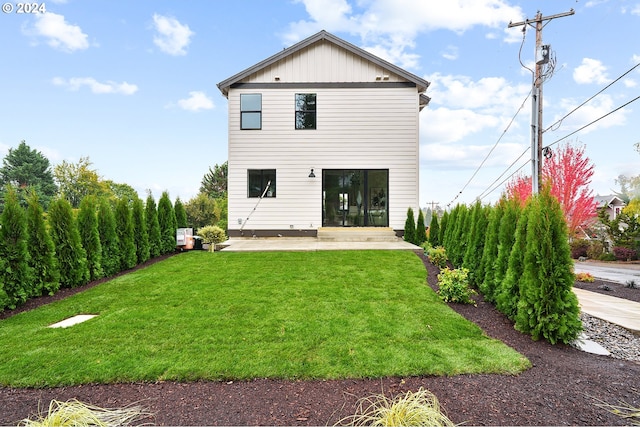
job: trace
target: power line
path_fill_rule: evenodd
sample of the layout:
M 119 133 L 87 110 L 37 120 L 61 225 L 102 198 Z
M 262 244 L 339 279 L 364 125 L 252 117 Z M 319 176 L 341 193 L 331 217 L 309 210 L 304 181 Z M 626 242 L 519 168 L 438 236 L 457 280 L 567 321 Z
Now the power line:
M 635 65 L 627 71 L 606 86 L 595 94 L 579 105 L 572 110 L 560 119 L 555 122 L 542 131 L 543 133 L 555 126 L 562 123 L 565 119 L 596 97 L 614 84 L 621 80 L 624 77 L 631 72 L 636 68 L 640 66 L 640 62 Z
M 474 178 L 482 167 L 488 158 L 492 153 L 500 142 L 515 120 L 518 115 L 524 107 L 525 104 L 531 95 L 532 91 L 530 90 L 518 109 L 496 142 L 488 153 L 482 161 L 471 177 L 466 183 L 463 187 L 453 199 L 446 205 L 449 206 L 459 197 Z
M 604 118 L 623 108 L 636 101 L 640 98 L 638 95 L 637 97 L 620 106 L 598 118 L 576 130 L 561 138 L 551 143 L 544 148 L 547 148 L 556 144 L 565 139 L 592 125 Z
M 476 198 L 481 200 L 482 199 L 495 190 L 496 189 L 491 187 L 499 180 L 529 151 L 529 148 L 526 148 L 520 155 L 520 156 L 513 161 L 487 188 Z M 523 167 L 523 165 L 514 172 L 502 181 L 498 186 L 501 185 Z M 529 161 L 527 159 L 527 164 Z
M 478 200 L 482 200 L 485 197 L 492 193 L 498 188 L 502 186 L 506 181 L 512 177 L 526 166 L 529 164 L 529 160 L 528 160 L 524 163 L 517 169 L 513 172 L 497 185 L 485 191 L 486 194 L 482 195 L 478 197 Z M 495 183 L 497 180 L 493 182 Z

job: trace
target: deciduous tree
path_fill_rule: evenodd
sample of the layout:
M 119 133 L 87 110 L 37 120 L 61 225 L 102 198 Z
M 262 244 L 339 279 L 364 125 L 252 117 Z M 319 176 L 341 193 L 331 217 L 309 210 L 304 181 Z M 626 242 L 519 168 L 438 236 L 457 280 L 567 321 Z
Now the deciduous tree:
M 55 166 L 54 171 L 54 175 L 59 187 L 59 194 L 66 199 L 67 199 L 73 208 L 78 208 L 81 201 L 85 196 L 92 195 L 101 197 L 109 194 L 106 188 L 96 170 L 92 169 L 89 157 L 81 157 L 77 163 L 72 163 L 65 161 Z

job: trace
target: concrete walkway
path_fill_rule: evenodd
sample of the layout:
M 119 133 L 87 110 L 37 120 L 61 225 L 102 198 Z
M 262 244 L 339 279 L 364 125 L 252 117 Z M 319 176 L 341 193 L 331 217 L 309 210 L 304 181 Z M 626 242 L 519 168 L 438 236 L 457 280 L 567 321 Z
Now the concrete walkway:
M 610 296 L 577 288 L 573 288 L 575 294 L 577 295 L 580 307 L 583 312 L 598 318 L 623 327 L 636 333 L 640 333 L 640 303 L 638 303 L 624 299 Z

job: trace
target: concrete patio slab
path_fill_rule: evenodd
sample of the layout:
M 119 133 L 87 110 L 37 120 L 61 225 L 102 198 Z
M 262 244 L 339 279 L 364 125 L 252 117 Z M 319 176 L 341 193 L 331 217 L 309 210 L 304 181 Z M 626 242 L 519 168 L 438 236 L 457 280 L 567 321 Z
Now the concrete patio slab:
M 582 311 L 592 316 L 618 325 L 636 333 L 640 333 L 640 303 L 638 303 L 624 299 L 610 296 L 577 288 L 573 288 L 574 293 L 577 295 L 580 307 Z
M 276 237 L 272 238 L 236 238 L 230 239 L 221 245 L 226 246 L 222 251 L 232 252 L 247 251 L 311 251 L 336 250 L 420 250 L 420 247 L 399 239 L 395 241 L 324 241 L 311 237 L 296 238 L 290 237 Z

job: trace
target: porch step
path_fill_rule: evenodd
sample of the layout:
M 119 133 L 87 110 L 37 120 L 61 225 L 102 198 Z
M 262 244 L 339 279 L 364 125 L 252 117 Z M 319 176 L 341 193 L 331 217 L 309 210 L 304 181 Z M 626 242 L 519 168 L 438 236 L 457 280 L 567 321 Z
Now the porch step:
M 388 227 L 320 227 L 317 232 L 317 238 L 319 241 L 352 242 L 395 242 L 399 240 L 392 228 Z

